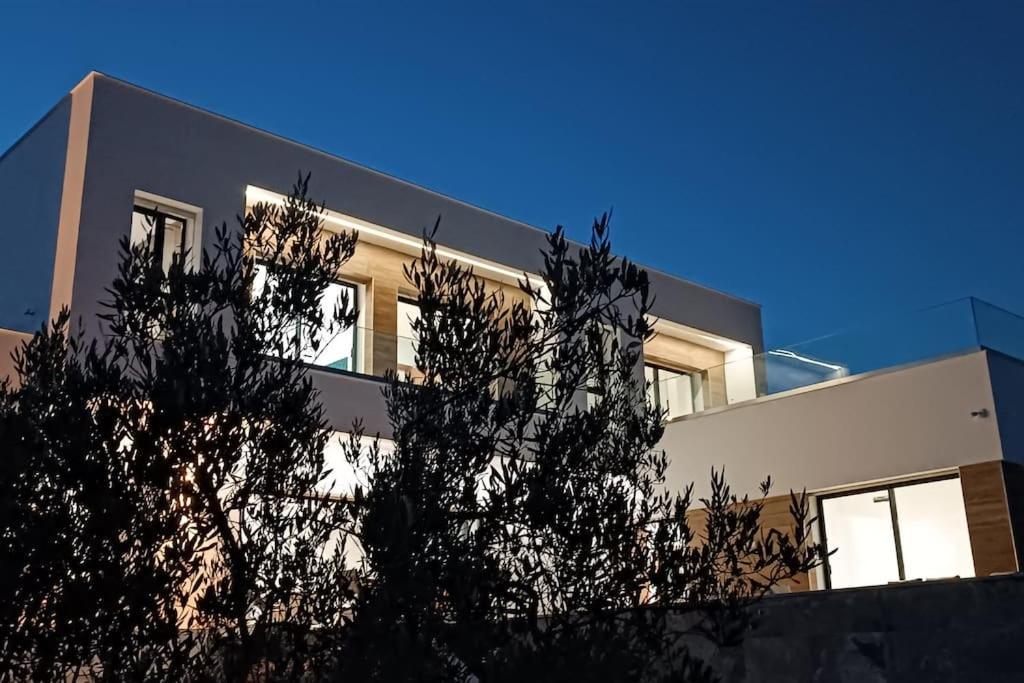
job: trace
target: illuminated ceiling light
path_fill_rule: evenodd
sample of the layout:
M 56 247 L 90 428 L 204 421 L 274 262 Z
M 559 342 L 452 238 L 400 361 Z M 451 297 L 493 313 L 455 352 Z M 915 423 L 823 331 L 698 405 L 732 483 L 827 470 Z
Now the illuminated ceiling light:
M 324 217 L 325 222 L 350 230 L 354 230 L 384 241 L 402 245 L 418 252 L 423 246 L 422 240 L 414 238 L 400 232 L 359 219 L 334 212 L 328 209 Z M 500 275 L 503 279 L 517 282 L 525 276 L 533 286 L 543 286 L 543 282 L 537 276 L 503 267 L 494 263 L 443 247 L 437 246 L 436 252 L 442 257 L 464 263 L 474 268 Z M 250 185 L 246 189 L 246 201 L 282 205 L 285 199 L 283 195 Z

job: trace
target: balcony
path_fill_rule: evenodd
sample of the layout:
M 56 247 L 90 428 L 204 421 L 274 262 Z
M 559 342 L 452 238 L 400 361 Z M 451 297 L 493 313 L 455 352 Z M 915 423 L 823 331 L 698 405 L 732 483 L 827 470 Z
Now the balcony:
M 821 384 L 848 376 L 872 372 L 984 348 L 1018 359 L 1024 359 L 1024 318 L 976 298 L 965 298 L 902 316 L 893 316 L 873 323 L 729 362 L 697 372 L 683 373 L 660 381 L 650 392 L 666 412 L 669 421 L 763 397 L 777 395 Z

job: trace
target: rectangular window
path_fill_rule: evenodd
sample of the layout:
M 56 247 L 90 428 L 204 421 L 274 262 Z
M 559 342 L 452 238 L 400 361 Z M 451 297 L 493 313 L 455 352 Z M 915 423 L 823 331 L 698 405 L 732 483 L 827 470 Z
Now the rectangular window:
M 196 213 L 152 200 L 137 194 L 132 216 L 130 239 L 132 245 L 146 245 L 159 255 L 163 269 L 167 271 L 175 257 L 182 258 L 189 251 L 187 267 L 197 262 L 195 253 L 198 249 L 197 234 L 197 226 L 198 222 Z
M 347 295 L 347 311 L 351 312 L 358 309 L 358 300 L 359 288 L 354 284 L 337 281 L 330 283 L 322 293 L 320 300 L 320 307 L 323 323 L 318 348 L 314 349 L 311 338 L 300 328 L 295 331 L 295 351 L 304 362 L 320 367 L 356 372 L 362 372 L 359 363 L 357 337 L 358 328 L 333 329 L 332 317 L 336 308 Z M 265 265 L 257 263 L 253 288 L 257 295 L 267 285 L 268 273 Z
M 341 499 L 351 498 L 357 485 L 366 488 L 369 483 L 360 469 L 353 466 L 346 457 L 350 437 L 348 433 L 335 431 L 326 445 L 324 453 L 326 470 L 329 470 L 329 476 L 316 488 L 319 493 L 328 493 Z M 387 456 L 393 453 L 395 448 L 393 440 L 381 438 L 379 444 L 381 454 Z M 360 443 L 362 456 L 368 457 L 374 441 L 373 437 L 363 437 Z
M 895 538 L 888 493 L 885 489 L 830 498 L 822 500 L 822 509 L 829 549 L 836 549 L 836 553 L 829 560 L 830 587 L 837 588 L 858 586 L 881 585 L 900 579 Z
M 835 551 L 828 559 L 825 567 L 826 587 L 833 588 L 879 585 L 895 581 L 975 576 L 960 480 L 954 476 L 920 482 L 910 482 L 861 491 L 819 497 L 819 511 L 826 550 Z

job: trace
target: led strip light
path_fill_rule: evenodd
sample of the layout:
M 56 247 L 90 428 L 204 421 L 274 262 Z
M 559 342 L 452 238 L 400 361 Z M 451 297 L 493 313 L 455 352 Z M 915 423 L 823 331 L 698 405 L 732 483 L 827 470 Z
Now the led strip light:
M 424 246 L 422 241 L 390 229 L 327 210 L 323 220 L 329 223 L 383 240 L 402 245 L 418 251 Z M 543 281 L 535 275 L 514 270 L 440 246 L 436 246 L 437 254 L 445 258 L 462 262 L 474 268 L 500 275 L 505 279 L 517 282 L 525 276 L 533 286 L 543 285 Z M 260 202 L 279 205 L 284 205 L 284 197 L 280 194 L 249 185 L 246 189 L 246 198 L 249 203 Z

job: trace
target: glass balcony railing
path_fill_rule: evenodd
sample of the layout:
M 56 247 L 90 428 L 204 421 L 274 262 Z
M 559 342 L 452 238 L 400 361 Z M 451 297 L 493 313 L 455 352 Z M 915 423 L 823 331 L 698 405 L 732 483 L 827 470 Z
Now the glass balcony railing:
M 649 399 L 662 407 L 669 420 L 715 408 L 814 385 L 848 376 L 907 364 L 984 347 L 1024 361 L 1024 318 L 981 300 L 966 298 L 901 316 L 894 316 L 848 330 L 741 358 L 695 372 L 678 374 L 650 383 Z M 321 341 L 319 350 L 304 349 L 302 358 L 312 366 L 329 370 L 381 377 L 390 369 L 415 382 L 420 378 L 415 366 L 415 339 L 356 326 Z
M 656 395 L 669 420 L 706 410 L 813 385 L 842 377 L 884 369 L 981 348 L 986 348 L 1024 361 L 1024 317 L 975 298 L 965 298 L 902 316 L 894 316 L 866 325 L 739 359 L 700 371 L 669 378 L 658 383 Z

